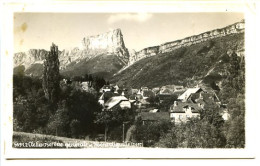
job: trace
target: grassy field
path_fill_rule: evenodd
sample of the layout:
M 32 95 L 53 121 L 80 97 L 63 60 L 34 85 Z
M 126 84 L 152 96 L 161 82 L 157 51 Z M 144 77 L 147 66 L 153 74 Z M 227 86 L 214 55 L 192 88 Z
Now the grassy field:
M 138 147 L 138 148 L 142 147 L 142 144 L 128 142 L 128 143 L 107 142 L 90 141 L 86 140 L 68 138 L 64 137 L 60 137 L 49 135 L 38 134 L 21 132 L 13 132 L 13 148 L 64 148 L 134 148 Z

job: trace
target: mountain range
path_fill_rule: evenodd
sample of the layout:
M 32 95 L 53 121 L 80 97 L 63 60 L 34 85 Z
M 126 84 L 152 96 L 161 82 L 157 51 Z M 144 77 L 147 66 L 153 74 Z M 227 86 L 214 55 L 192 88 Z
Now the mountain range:
M 242 21 L 238 22 L 220 29 L 216 29 L 179 40 L 169 42 L 156 46 L 145 48 L 139 51 L 129 50 L 124 43 L 123 35 L 120 29 L 116 29 L 99 35 L 83 37 L 81 41 L 81 45 L 72 49 L 67 49 L 59 51 L 60 71 L 61 75 L 72 77 L 75 76 L 82 76 L 86 74 L 92 74 L 98 76 L 103 77 L 113 83 L 126 86 L 137 87 L 144 86 L 155 87 L 170 84 L 174 84 L 190 86 L 207 82 L 209 77 L 214 77 L 217 84 L 221 84 L 221 80 L 225 75 L 225 68 L 228 64 L 228 58 L 232 54 L 242 57 L 244 56 L 244 37 L 245 23 L 243 19 Z M 43 69 L 43 61 L 48 51 L 43 49 L 31 49 L 26 52 L 15 53 L 14 58 L 14 75 L 17 69 L 23 67 L 27 75 L 41 77 Z

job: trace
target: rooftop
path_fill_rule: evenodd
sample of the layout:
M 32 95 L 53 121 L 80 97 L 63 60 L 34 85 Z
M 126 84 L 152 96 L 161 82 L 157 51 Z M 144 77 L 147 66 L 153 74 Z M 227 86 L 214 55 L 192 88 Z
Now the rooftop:
M 115 97 L 111 97 L 104 105 L 106 109 L 111 109 L 112 108 L 116 105 L 122 101 L 130 101 L 124 96 L 113 96 Z
M 178 102 L 178 105 L 174 107 L 172 105 L 170 112 L 177 113 L 185 113 L 185 110 L 182 108 L 186 108 L 189 107 L 193 108 L 192 111 L 192 113 L 198 113 L 201 109 L 197 104 L 193 103 L 182 102 Z
M 200 91 L 202 91 L 202 89 L 200 88 L 190 88 L 186 90 L 182 95 L 178 97 L 178 99 L 183 100 L 185 100 L 189 98 L 189 97 L 192 93 L 196 93 Z

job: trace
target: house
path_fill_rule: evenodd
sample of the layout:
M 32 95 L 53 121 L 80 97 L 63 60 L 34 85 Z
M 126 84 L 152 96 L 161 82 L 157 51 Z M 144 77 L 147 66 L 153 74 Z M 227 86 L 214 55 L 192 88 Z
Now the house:
M 84 91 L 88 91 L 90 86 L 90 82 L 86 81 L 81 83 L 82 88 Z
M 224 121 L 226 121 L 230 119 L 230 115 L 227 110 L 224 110 L 221 114 L 222 117 Z
M 220 105 L 221 112 L 220 113 L 221 116 L 224 121 L 225 121 L 229 120 L 231 115 L 228 113 L 227 105 L 225 104 L 221 104 L 223 105 Z
M 150 89 L 147 87 L 141 87 L 141 90 L 144 91 L 148 91 Z
M 137 94 L 139 90 L 137 89 L 131 89 L 130 92 L 132 94 Z
M 156 87 L 152 89 L 153 93 L 155 94 L 159 93 L 160 89 L 159 87 Z
M 111 90 L 115 91 L 113 92 L 116 93 L 120 94 L 121 91 L 119 91 L 120 89 L 118 85 L 111 85 Z
M 104 107 L 104 99 L 105 93 L 103 93 L 99 98 L 98 103 Z
M 143 95 L 144 99 L 148 99 L 147 98 L 155 96 L 154 92 L 151 90 L 145 90 L 147 91 L 143 91 Z
M 142 121 L 143 125 L 147 123 L 156 122 L 165 121 L 169 121 L 170 123 L 170 117 L 169 112 L 157 112 L 153 113 L 149 112 L 143 112 L 139 113 L 138 117 L 140 117 Z
M 160 89 L 160 94 L 170 93 L 173 94 L 173 92 L 177 91 L 181 91 L 185 90 L 183 86 L 177 85 L 164 85 L 166 86 L 162 86 Z
M 203 109 L 199 106 L 199 105 L 195 103 L 181 102 L 175 101 L 173 105 L 171 106 L 169 111 L 170 113 L 170 115 L 171 121 L 175 123 L 176 124 L 183 122 L 185 123 L 186 122 L 190 119 L 188 118 L 199 118 L 200 116 L 200 115 L 199 111 Z
M 117 84 L 113 86 L 114 90 L 117 91 L 120 89 L 118 85 Z
M 100 93 L 108 92 L 111 91 L 112 87 L 109 85 L 105 85 L 100 89 Z
M 105 85 L 101 88 L 99 92 L 101 93 L 113 91 L 114 93 L 118 93 L 119 89 L 120 89 L 118 85 L 111 84 L 109 85 Z
M 112 111 L 113 109 L 118 107 L 122 109 L 126 109 L 131 108 L 131 102 L 124 96 L 115 96 L 111 97 L 106 103 L 105 101 L 104 108 L 105 110 Z
M 161 94 L 157 95 L 159 98 L 159 102 L 162 103 L 165 101 L 171 101 L 173 99 L 174 95 L 170 94 Z
M 174 95 L 178 97 L 182 95 L 185 91 L 186 90 L 177 90 L 179 91 L 174 91 L 173 94 Z
M 149 112 L 154 113 L 160 112 L 159 111 L 159 109 L 155 109 L 157 108 L 150 110 L 149 111 Z
M 138 101 L 142 99 L 143 99 L 143 91 L 142 90 L 138 90 L 137 94 L 135 95 L 135 99 Z
M 182 86 L 176 86 L 178 85 L 174 86 L 174 91 L 183 91 L 184 89 L 184 87 Z
M 160 94 L 165 95 L 163 94 L 167 95 L 171 95 L 175 92 L 174 91 L 173 89 L 168 89 L 164 88 L 166 89 L 161 89 L 159 93 Z
M 119 94 L 111 92 L 112 91 L 108 91 L 103 93 L 102 94 L 99 98 L 98 102 L 104 107 L 104 105 L 110 98 L 115 96 L 119 96 Z
M 187 101 L 187 99 L 192 95 L 190 94 L 199 93 L 203 91 L 201 88 L 190 88 L 186 90 L 183 94 L 178 97 L 178 101 L 179 100 L 183 102 Z

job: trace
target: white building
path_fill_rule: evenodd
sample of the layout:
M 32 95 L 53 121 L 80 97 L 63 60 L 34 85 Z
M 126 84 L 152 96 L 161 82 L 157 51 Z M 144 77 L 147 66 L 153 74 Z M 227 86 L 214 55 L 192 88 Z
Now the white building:
M 200 116 L 199 110 L 203 109 L 201 108 L 196 104 L 192 103 L 184 103 L 175 101 L 174 103 L 175 104 L 170 107 L 170 115 L 171 121 L 175 123 L 175 124 L 183 122 L 185 123 L 186 122 L 190 119 L 188 118 L 199 118 Z

